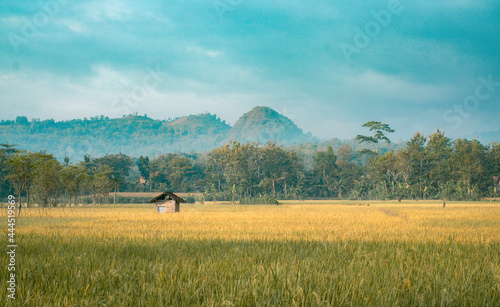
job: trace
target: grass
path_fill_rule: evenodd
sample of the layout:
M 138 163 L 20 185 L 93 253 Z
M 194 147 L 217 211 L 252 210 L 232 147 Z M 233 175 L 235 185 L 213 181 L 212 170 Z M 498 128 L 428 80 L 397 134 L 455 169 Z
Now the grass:
M 18 283 L 17 304 L 29 306 L 127 306 L 357 306 L 367 305 L 428 306 L 500 306 L 500 205 L 493 203 L 448 203 L 445 209 L 440 202 L 368 202 L 310 201 L 280 201 L 280 206 L 242 206 L 222 204 L 182 205 L 180 214 L 155 214 L 154 205 L 134 205 L 44 209 L 24 209 L 17 226 L 17 271 Z M 3 210 L 1 245 L 7 246 L 6 219 Z M 1 299 L 6 297 L 6 287 L 0 287 Z M 2 266 L 7 267 L 7 258 L 4 253 Z M 6 285 L 4 273 L 1 282 Z

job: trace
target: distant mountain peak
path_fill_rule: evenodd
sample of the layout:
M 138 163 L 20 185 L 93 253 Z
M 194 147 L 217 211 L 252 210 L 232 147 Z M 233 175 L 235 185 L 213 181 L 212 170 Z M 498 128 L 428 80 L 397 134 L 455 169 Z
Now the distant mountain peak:
M 292 121 L 271 108 L 264 106 L 257 106 L 250 111 L 242 115 L 234 125 L 226 137 L 226 141 L 230 141 L 235 140 L 241 142 L 255 142 L 264 143 L 271 140 L 286 144 L 311 141 L 314 138 L 309 134 L 304 134 L 302 130 Z

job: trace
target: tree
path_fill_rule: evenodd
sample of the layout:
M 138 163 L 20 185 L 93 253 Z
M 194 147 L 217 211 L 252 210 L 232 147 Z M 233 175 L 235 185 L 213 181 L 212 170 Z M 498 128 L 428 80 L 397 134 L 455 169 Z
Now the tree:
M 141 176 L 146 180 L 146 183 L 149 179 L 150 173 L 149 161 L 149 157 L 145 157 L 141 156 L 140 157 L 137 163 Z
M 35 176 L 36 165 L 37 161 L 37 154 L 32 152 L 20 151 L 15 153 L 5 161 L 7 167 L 8 173 L 7 178 L 18 195 L 19 203 L 22 204 L 22 195 L 27 192 L 27 205 L 29 208 L 30 192 L 33 180 Z
M 408 182 L 410 168 L 408 163 L 407 154 L 405 151 L 400 151 L 395 153 L 391 151 L 382 156 L 372 160 L 370 164 L 371 171 L 377 182 L 384 184 L 384 195 L 378 195 L 382 198 L 390 198 L 394 197 L 400 199 L 409 195 L 407 192 L 410 186 Z
M 207 165 L 206 170 L 206 180 L 209 186 L 212 183 L 217 183 L 218 191 L 221 191 L 224 179 L 225 179 L 224 175 L 225 171 L 226 161 L 228 161 L 229 151 L 229 146 L 223 146 L 225 147 L 216 148 L 209 152 L 206 164 Z
M 170 184 L 171 184 L 170 188 L 174 190 L 183 190 L 183 181 L 185 180 L 187 172 L 189 172 L 192 168 L 191 161 L 184 157 L 176 157 L 170 161 L 169 166 L 169 172 L 168 176 Z
M 444 133 L 438 130 L 436 132 L 429 136 L 426 148 L 425 149 L 425 154 L 427 158 L 429 169 L 429 192 L 434 192 L 434 198 L 440 197 L 442 198 L 449 197 L 453 192 L 453 184 L 451 160 L 452 154 L 452 143 L 450 138 L 446 137 Z
M 47 207 L 50 205 L 55 206 L 56 204 L 58 195 L 61 189 L 62 184 L 60 178 L 61 164 L 50 154 L 39 154 L 33 183 L 34 189 L 34 194 L 43 207 Z
M 106 204 L 109 202 L 109 193 L 113 190 L 114 182 L 110 179 L 114 170 L 110 167 L 106 165 L 99 167 L 97 171 L 92 176 L 88 177 L 87 187 L 92 197 L 94 206 L 99 199 L 99 204 L 102 198 Z
M 104 166 L 108 166 L 111 170 L 110 178 L 113 182 L 114 194 L 114 203 L 116 203 L 116 194 L 119 188 L 124 185 L 126 181 L 126 177 L 129 175 L 130 169 L 133 164 L 132 159 L 125 155 L 120 153 L 121 154 L 109 154 L 103 157 L 94 159 L 93 160 L 94 167 L 100 168 Z
M 426 174 L 428 169 L 427 164 L 427 158 L 425 150 L 425 146 L 428 139 L 421 134 L 422 133 L 417 132 L 407 144 L 406 152 L 409 165 L 410 169 L 410 180 L 409 178 L 411 193 L 414 197 L 416 197 L 423 199 L 426 198 L 427 186 Z
M 15 153 L 18 151 L 15 147 L 19 146 L 17 145 L 10 144 L 6 143 L 2 143 L 4 144 L 0 144 L 0 152 L 5 154 L 7 157 L 14 153 Z
M 234 185 L 239 195 L 251 196 L 254 187 L 258 185 L 258 179 L 260 175 L 260 158 L 257 144 L 253 143 L 242 144 L 238 142 L 233 141 L 217 151 L 212 151 L 209 160 L 216 168 L 214 171 L 222 171 L 225 184 L 226 191 L 231 193 L 230 189 Z M 208 170 L 209 174 L 211 173 L 217 176 L 219 173 Z
M 261 163 L 262 167 L 260 171 L 264 178 L 262 179 L 267 179 L 271 182 L 272 186 L 272 192 L 273 196 L 276 195 L 276 184 L 278 180 L 282 177 L 284 171 L 283 167 L 286 160 L 286 153 L 282 147 L 278 147 L 275 142 L 268 142 L 265 147 L 261 151 Z
M 11 193 L 12 188 L 9 181 L 7 179 L 8 174 L 8 170 L 5 166 L 5 164 L 6 160 L 14 153 L 18 151 L 14 147 L 18 146 L 17 145 L 5 144 L 0 144 L 0 194 L 3 195 L 7 195 Z
M 288 196 L 288 187 L 293 178 L 297 178 L 297 175 L 300 170 L 297 154 L 294 152 L 290 152 L 284 149 L 283 146 L 277 146 L 276 142 L 268 142 L 264 147 L 259 149 L 260 153 L 260 162 L 258 168 L 258 180 L 261 187 L 267 186 L 266 182 L 270 180 L 272 188 L 272 194 L 276 196 L 277 190 L 276 186 L 278 182 L 282 182 L 283 194 L 285 198 Z M 260 182 L 264 182 L 261 185 Z
M 327 189 L 330 195 L 332 195 L 335 187 L 335 177 L 337 170 L 337 166 L 336 162 L 337 158 L 335 155 L 331 146 L 328 146 L 326 152 L 320 151 L 317 152 L 314 158 L 316 164 L 316 168 L 317 172 L 321 177 L 323 181 L 323 184 Z
M 454 140 L 452 161 L 453 169 L 457 179 L 457 191 L 463 193 L 460 198 L 475 196 L 477 199 L 480 195 L 479 189 L 485 190 L 489 184 L 489 178 L 486 176 L 484 167 L 486 158 L 486 148 L 476 140 L 471 141 L 463 139 Z
M 339 167 L 343 167 L 349 164 L 355 158 L 355 154 L 352 148 L 349 144 L 345 143 L 339 149 L 337 153 L 337 162 L 336 162 Z
M 73 165 L 69 165 L 63 168 L 60 173 L 61 180 L 64 191 L 68 194 L 69 202 L 71 205 L 71 200 L 73 197 L 74 204 L 77 205 L 77 200 L 78 194 L 84 189 L 85 185 L 88 180 L 88 175 L 86 170 L 82 163 L 77 166 Z
M 17 115 L 16 120 L 15 120 L 18 125 L 28 125 L 29 123 L 29 122 L 26 116 L 18 116 Z
M 354 139 L 360 143 L 360 144 L 365 142 L 372 145 L 372 150 L 368 149 L 365 149 L 360 152 L 360 154 L 378 155 L 379 151 L 379 146 L 378 148 L 379 143 L 383 142 L 390 143 L 390 139 L 386 136 L 390 133 L 396 132 L 390 128 L 388 124 L 384 124 L 378 121 L 370 121 L 362 125 L 362 127 L 370 128 L 369 129 L 370 132 L 373 132 L 373 136 L 369 136 L 357 135 Z
M 491 190 L 492 195 L 497 196 L 498 190 L 498 178 L 500 175 L 500 143 L 496 142 L 497 143 L 490 144 L 487 154 L 486 168 L 486 172 L 491 179 L 492 177 L 493 183 L 490 187 L 490 192 Z M 495 178 L 493 178 L 496 177 L 496 181 Z

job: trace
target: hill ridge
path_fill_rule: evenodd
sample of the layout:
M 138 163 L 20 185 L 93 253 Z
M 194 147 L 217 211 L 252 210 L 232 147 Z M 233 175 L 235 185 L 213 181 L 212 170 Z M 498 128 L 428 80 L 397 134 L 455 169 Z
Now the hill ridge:
M 94 157 L 112 153 L 122 153 L 132 156 L 148 155 L 152 156 L 174 152 L 205 152 L 222 145 L 233 139 L 240 142 L 255 141 L 264 143 L 270 140 L 286 144 L 317 141 L 309 134 L 305 134 L 291 120 L 268 107 L 258 106 L 243 115 L 232 127 L 216 115 L 209 113 L 200 113 L 196 115 L 189 115 L 171 119 L 160 120 L 151 118 L 146 115 L 131 114 L 120 118 L 110 118 L 102 115 L 89 118 L 58 121 L 52 119 L 44 120 L 34 119 L 29 122 L 25 116 L 19 116 L 14 120 L 1 120 L 0 125 L 0 143 L 18 144 L 19 148 L 35 151 L 46 150 L 54 154 L 59 160 L 67 156 L 73 161 L 82 159 L 83 155 L 87 153 Z

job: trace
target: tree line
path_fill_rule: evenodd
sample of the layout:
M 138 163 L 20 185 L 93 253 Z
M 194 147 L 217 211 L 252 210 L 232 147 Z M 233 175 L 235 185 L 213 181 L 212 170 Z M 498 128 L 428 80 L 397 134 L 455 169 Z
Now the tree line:
M 100 157 L 95 157 L 85 154 L 81 162 L 72 164 L 67 157 L 61 163 L 51 153 L 26 151 L 4 143 L 0 148 L 0 169 L 1 175 L 0 189 L 5 197 L 10 193 L 17 193 L 20 202 L 45 206 L 82 203 L 97 204 L 114 202 L 113 192 L 149 192 L 166 190 L 196 194 L 199 201 L 231 201 L 268 196 L 278 199 L 331 198 L 342 199 L 430 199 L 477 200 L 486 197 L 499 197 L 498 177 L 500 173 L 500 143 L 484 145 L 476 140 L 457 139 L 452 140 L 439 130 L 428 136 L 417 133 L 407 142 L 405 147 L 385 152 L 379 150 L 381 144 L 390 142 L 388 134 L 394 132 L 388 125 L 373 121 L 365 124 L 372 135 L 358 135 L 356 141 L 370 145 L 361 151 L 354 151 L 350 145 L 345 144 L 335 151 L 330 147 L 315 152 L 312 166 L 307 167 L 300 152 L 271 142 L 265 144 L 233 142 L 201 154 L 171 153 L 153 157 L 144 156 L 130 157 L 124 154 L 110 154 Z

